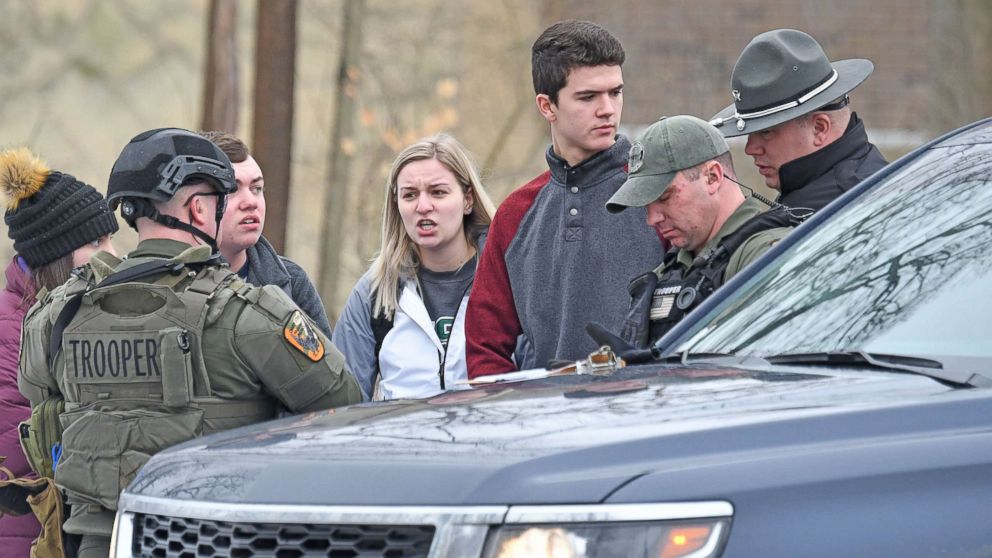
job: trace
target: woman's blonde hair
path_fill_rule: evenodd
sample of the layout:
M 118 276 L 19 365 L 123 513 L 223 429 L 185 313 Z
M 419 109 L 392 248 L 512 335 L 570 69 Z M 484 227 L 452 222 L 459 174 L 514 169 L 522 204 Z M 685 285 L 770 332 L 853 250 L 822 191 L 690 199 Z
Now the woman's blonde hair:
M 478 250 L 477 238 L 489 225 L 496 209 L 484 188 L 473 160 L 466 148 L 451 135 L 442 133 L 424 138 L 405 148 L 394 161 L 386 184 L 381 233 L 381 246 L 371 265 L 372 315 L 392 319 L 397 306 L 400 280 L 415 277 L 420 264 L 417 246 L 407 234 L 397 204 L 398 189 L 397 184 L 398 175 L 407 164 L 421 160 L 436 159 L 452 172 L 465 194 L 471 194 L 473 200 L 472 211 L 464 217 L 464 231 L 468 242 Z

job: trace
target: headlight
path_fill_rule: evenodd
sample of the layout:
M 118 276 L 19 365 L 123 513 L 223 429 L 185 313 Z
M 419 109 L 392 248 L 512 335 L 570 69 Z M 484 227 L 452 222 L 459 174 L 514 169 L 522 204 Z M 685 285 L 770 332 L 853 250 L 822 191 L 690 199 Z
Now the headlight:
M 489 536 L 483 556 L 487 558 L 704 558 L 718 556 L 725 542 L 729 529 L 732 509 L 727 503 L 728 513 L 723 517 L 704 517 L 696 519 L 670 519 L 663 514 L 643 513 L 665 508 L 652 507 L 616 506 L 612 508 L 623 512 L 610 514 L 609 521 L 588 522 L 589 508 L 576 508 L 577 513 L 571 519 L 566 512 L 552 515 L 557 520 L 526 523 L 509 518 L 508 523 L 519 523 L 496 528 Z M 516 519 L 523 519 L 528 515 L 524 513 Z M 659 519 L 650 522 L 643 519 Z M 638 513 L 629 514 L 632 509 Z

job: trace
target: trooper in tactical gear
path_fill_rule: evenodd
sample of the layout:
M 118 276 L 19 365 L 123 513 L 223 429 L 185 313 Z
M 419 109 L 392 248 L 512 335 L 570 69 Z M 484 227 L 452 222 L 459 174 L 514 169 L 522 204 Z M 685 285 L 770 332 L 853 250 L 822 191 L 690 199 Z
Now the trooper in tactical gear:
M 107 556 L 117 498 L 151 454 L 204 434 L 274 418 L 279 404 L 294 412 L 320 410 L 362 401 L 361 392 L 339 352 L 282 290 L 275 286 L 253 287 L 231 272 L 217 253 L 215 239 L 228 193 L 236 188 L 233 168 L 227 156 L 208 140 L 186 129 L 156 129 L 138 135 L 122 150 L 109 179 L 108 201 L 139 234 L 139 246 L 123 260 L 100 252 L 65 284 L 50 293 L 25 316 L 18 386 L 34 407 L 64 397 L 64 410 L 59 417 L 61 441 L 53 446 L 55 479 L 72 511 L 63 530 L 81 537 L 78 557 Z
M 713 126 L 698 118 L 683 115 L 663 118 L 647 128 L 633 144 L 629 156 L 627 181 L 607 203 L 607 210 L 615 214 L 629 207 L 647 207 L 647 224 L 674 247 L 665 256 L 662 264 L 653 271 L 634 278 L 630 284 L 631 306 L 620 333 L 622 340 L 620 349 L 647 348 L 727 280 L 781 239 L 799 220 L 792 211 L 780 206 L 768 211 L 768 205 L 752 196 L 746 198 L 735 178 L 732 156 L 722 135 Z

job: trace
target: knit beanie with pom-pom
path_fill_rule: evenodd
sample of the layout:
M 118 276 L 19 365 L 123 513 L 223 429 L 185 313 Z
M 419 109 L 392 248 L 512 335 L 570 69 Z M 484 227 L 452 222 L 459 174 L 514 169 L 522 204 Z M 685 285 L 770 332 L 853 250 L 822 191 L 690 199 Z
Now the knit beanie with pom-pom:
M 4 220 L 15 250 L 31 268 L 36 269 L 118 230 L 118 224 L 105 199 L 96 189 L 68 174 L 49 169 L 45 163 L 25 147 L 0 152 L 0 189 L 6 198 Z

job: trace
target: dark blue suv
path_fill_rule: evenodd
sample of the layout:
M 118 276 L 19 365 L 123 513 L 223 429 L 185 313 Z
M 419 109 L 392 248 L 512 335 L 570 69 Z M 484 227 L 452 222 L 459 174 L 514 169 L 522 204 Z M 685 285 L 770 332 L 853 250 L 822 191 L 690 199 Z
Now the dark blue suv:
M 815 216 L 721 290 L 661 340 L 656 363 L 495 384 L 414 401 L 399 401 L 289 418 L 189 442 L 155 456 L 121 498 L 115 540 L 117 556 L 532 557 L 686 557 L 992 556 L 992 121 L 983 121 L 949 134 L 894 163 Z

